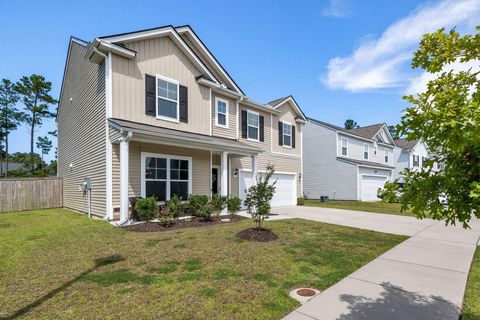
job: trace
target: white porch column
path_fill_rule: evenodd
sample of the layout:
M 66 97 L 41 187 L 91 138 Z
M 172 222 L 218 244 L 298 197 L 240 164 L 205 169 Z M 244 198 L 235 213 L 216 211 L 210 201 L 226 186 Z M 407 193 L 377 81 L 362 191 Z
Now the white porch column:
M 128 188 L 129 178 L 129 141 L 133 133 L 129 132 L 127 136 L 120 138 L 120 224 L 124 223 L 128 220 L 129 204 L 129 192 Z
M 220 178 L 221 176 L 220 183 L 220 193 L 223 197 L 228 195 L 228 152 L 222 151 L 220 156 L 221 162 L 221 170 Z
M 251 167 L 252 171 L 253 183 L 256 183 L 256 179 L 258 171 L 257 165 L 258 161 L 258 156 L 256 155 L 252 155 L 251 158 Z

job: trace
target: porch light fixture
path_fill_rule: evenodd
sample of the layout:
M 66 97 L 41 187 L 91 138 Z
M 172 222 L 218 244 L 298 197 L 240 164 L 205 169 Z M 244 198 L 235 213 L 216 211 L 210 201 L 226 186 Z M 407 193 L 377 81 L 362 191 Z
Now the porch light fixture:
M 239 170 L 238 168 L 235 168 L 233 172 L 233 176 L 236 177 L 238 176 Z

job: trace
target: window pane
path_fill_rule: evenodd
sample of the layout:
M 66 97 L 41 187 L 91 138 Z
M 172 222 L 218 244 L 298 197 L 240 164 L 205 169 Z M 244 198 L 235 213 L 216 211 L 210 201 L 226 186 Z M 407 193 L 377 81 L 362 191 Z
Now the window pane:
M 169 97 L 168 96 L 168 91 L 165 89 L 163 89 L 159 88 L 158 91 L 158 96 L 165 98 Z
M 248 129 L 248 138 L 254 139 L 258 139 L 258 128 L 256 128 L 249 126 Z
M 219 113 L 226 113 L 226 104 L 224 102 L 218 101 L 217 104 L 217 109 Z
M 342 147 L 342 155 L 346 156 L 347 154 L 347 148 L 346 147 Z
M 285 135 L 291 135 L 291 125 L 290 125 L 284 123 L 283 127 L 283 131 Z
M 168 89 L 168 82 L 162 79 L 158 79 L 158 89 L 160 90 L 162 88 L 166 90 Z
M 179 170 L 177 169 L 172 169 L 170 172 L 170 179 L 175 180 L 179 180 L 180 176 Z
M 255 114 L 249 113 L 247 115 L 248 125 L 249 125 L 253 126 L 258 127 L 259 120 L 259 116 Z
M 173 169 L 178 169 L 180 166 L 179 160 L 171 159 L 170 162 L 170 168 Z
M 158 98 L 158 114 L 161 116 L 167 117 L 175 119 L 177 118 L 177 103 Z
M 166 199 L 166 182 L 164 181 L 146 181 L 146 197 L 153 196 L 158 200 L 156 201 L 165 201 Z
M 177 101 L 177 94 L 175 90 L 175 92 L 171 91 L 168 91 L 168 97 L 169 99 Z
M 284 135 L 284 145 L 289 146 L 291 146 L 291 137 L 286 135 Z
M 156 179 L 166 179 L 166 169 L 157 169 L 156 172 Z
M 171 197 L 176 194 L 178 196 L 183 200 L 186 200 L 188 197 L 188 182 L 171 182 L 170 185 L 170 195 Z
M 145 160 L 145 167 L 148 168 L 155 168 L 156 166 L 156 158 L 148 157 L 146 157 Z
M 176 93 L 177 91 L 177 84 L 169 82 L 168 83 L 168 90 L 173 92 Z
M 166 159 L 164 158 L 156 158 L 157 161 L 156 162 L 157 168 L 162 168 L 166 169 Z
M 223 114 L 219 114 L 217 115 L 218 117 L 218 124 L 222 125 L 226 125 L 226 116 Z
M 180 173 L 180 180 L 188 180 L 188 170 L 181 170 Z
M 145 172 L 145 178 L 148 179 L 155 179 L 156 177 L 155 173 L 155 169 L 146 169 Z
M 181 160 L 180 163 L 180 168 L 183 169 L 187 169 L 187 171 L 189 167 L 188 166 L 188 161 L 186 160 Z

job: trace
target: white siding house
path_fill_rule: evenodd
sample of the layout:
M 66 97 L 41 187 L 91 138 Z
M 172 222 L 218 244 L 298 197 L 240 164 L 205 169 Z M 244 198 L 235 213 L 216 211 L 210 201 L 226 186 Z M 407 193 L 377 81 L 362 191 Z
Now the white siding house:
M 419 170 L 425 167 L 425 161 L 430 158 L 430 152 L 427 145 L 422 141 L 415 141 L 417 140 L 408 141 L 405 139 L 395 139 L 396 147 L 394 153 L 395 167 L 393 173 L 393 178 L 398 180 L 400 183 L 403 182 L 402 171 L 407 168 L 414 171 Z
M 383 187 L 384 183 L 392 180 L 394 165 L 394 152 L 395 144 L 385 124 L 380 124 L 349 130 L 344 129 L 324 122 L 309 118 L 304 128 L 303 143 L 304 175 L 303 182 L 304 197 L 314 199 L 327 195 L 330 199 L 349 200 L 378 201 L 377 192 L 379 188 Z

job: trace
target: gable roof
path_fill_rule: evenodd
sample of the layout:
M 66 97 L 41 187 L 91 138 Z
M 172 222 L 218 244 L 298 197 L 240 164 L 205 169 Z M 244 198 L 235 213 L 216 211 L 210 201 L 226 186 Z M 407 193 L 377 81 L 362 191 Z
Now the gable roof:
M 284 103 L 288 101 L 290 101 L 292 104 L 295 110 L 299 115 L 299 119 L 307 122 L 307 118 L 295 100 L 292 95 L 289 95 L 289 96 L 277 99 L 274 100 L 267 103 L 266 105 L 271 107 L 275 109 L 277 108 Z
M 325 122 L 308 117 L 307 120 L 311 122 L 319 124 L 330 128 L 334 130 L 339 131 L 346 134 L 355 136 L 360 138 L 369 140 L 373 140 L 377 134 L 384 126 L 386 127 L 385 123 L 381 124 L 376 124 L 358 128 L 352 129 L 348 129 Z M 394 141 L 393 138 L 390 140 Z M 390 134 L 388 131 L 387 129 L 388 134 Z
M 415 146 L 418 142 L 418 140 L 412 140 L 400 139 L 396 139 L 395 142 L 397 146 L 406 150 L 411 151 Z

